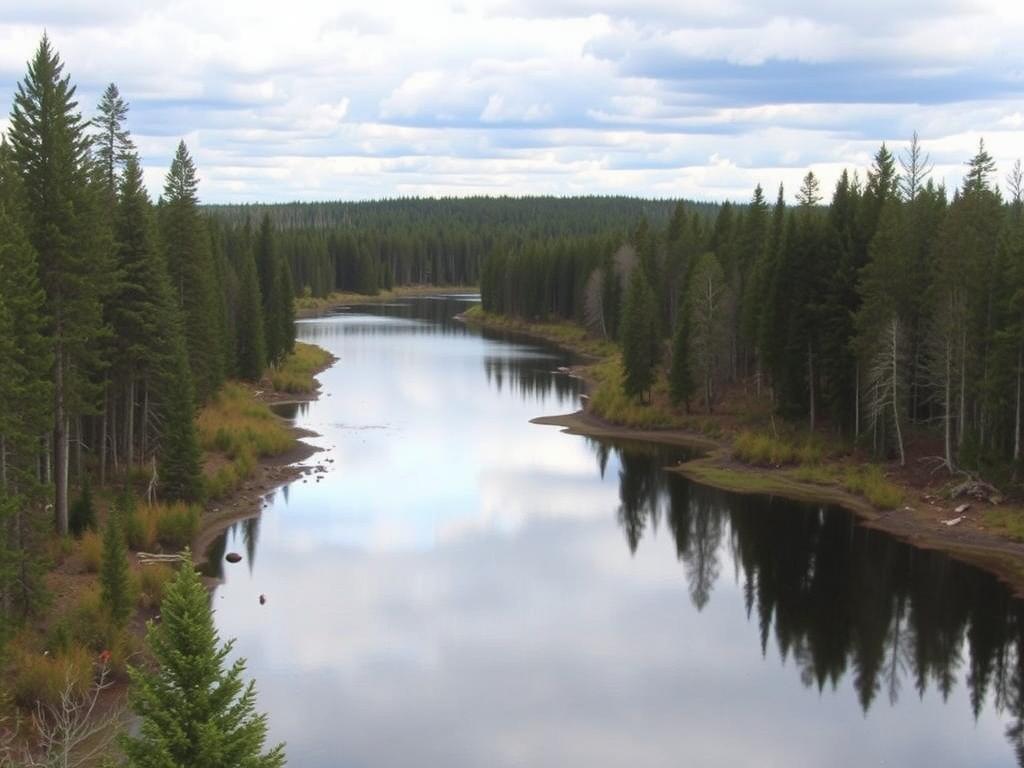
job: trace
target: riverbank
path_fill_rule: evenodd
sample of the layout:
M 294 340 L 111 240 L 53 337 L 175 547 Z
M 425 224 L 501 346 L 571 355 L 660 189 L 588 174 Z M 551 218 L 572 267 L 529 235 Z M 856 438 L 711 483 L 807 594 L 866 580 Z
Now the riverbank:
M 298 343 L 295 354 L 257 383 L 229 382 L 197 417 L 197 428 L 203 448 L 204 485 L 210 498 L 203 510 L 194 505 L 147 505 L 138 497 L 124 519 L 129 544 L 130 586 L 136 609 L 124 630 L 109 626 L 101 605 L 98 580 L 101 562 L 101 534 L 89 531 L 79 539 L 52 539 L 52 566 L 43 576 L 50 599 L 48 609 L 21 628 L 11 640 L 5 668 L 0 668 L 0 765 L 8 748 L 19 710 L 33 712 L 38 702 L 57 704 L 70 679 L 79 695 L 88 689 L 98 654 L 111 669 L 110 686 L 103 691 L 90 720 L 121 729 L 128 686 L 124 667 L 143 653 L 148 620 L 158 616 L 163 587 L 173 572 L 168 564 L 143 564 L 138 552 L 177 552 L 189 542 L 197 563 L 203 560 L 210 543 L 233 523 L 259 514 L 265 494 L 313 470 L 294 466 L 320 450 L 302 440 L 314 433 L 296 428 L 271 412 L 271 404 L 309 402 L 320 397 L 316 375 L 337 361 L 332 355 L 312 345 Z M 94 490 L 94 506 L 100 531 L 111 507 L 122 502 L 117 482 Z M 139 469 L 130 477 L 136 493 L 143 488 L 150 474 Z M 290 384 L 289 391 L 275 389 L 274 378 L 283 375 Z M 117 714 L 118 720 L 107 722 L 110 714 Z
M 296 300 L 296 318 L 318 317 L 346 306 L 381 303 L 403 298 L 441 294 L 466 293 L 479 293 L 479 286 L 446 286 L 424 285 L 406 285 L 383 290 L 375 294 L 363 294 L 352 292 L 335 292 L 326 297 L 305 297 Z
M 576 413 L 535 419 L 533 423 L 558 426 L 569 433 L 597 438 L 631 440 L 681 445 L 701 450 L 701 457 L 668 469 L 703 484 L 737 493 L 774 495 L 799 501 L 842 506 L 857 516 L 863 523 L 920 547 L 939 550 L 989 571 L 1009 585 L 1016 595 L 1024 597 L 1024 540 L 1012 532 L 1024 523 L 1024 510 L 1001 499 L 998 503 L 970 498 L 948 498 L 945 494 L 950 478 L 893 465 L 876 465 L 854 452 L 816 456 L 806 464 L 755 465 L 738 460 L 737 441 L 750 433 L 735 413 L 694 416 L 672 411 L 656 399 L 654 405 L 625 404 L 613 390 L 618 379 L 618 350 L 611 342 L 591 339 L 581 327 L 569 322 L 530 323 L 487 314 L 476 306 L 457 318 L 470 325 L 529 336 L 555 344 L 585 359 L 571 371 L 585 382 L 585 407 Z M 625 424 L 604 417 L 608 403 L 629 421 Z M 867 496 L 896 500 L 885 507 L 871 502 Z M 878 494 L 868 482 L 883 484 Z
M 260 514 L 266 494 L 303 476 L 312 470 L 297 465 L 317 453 L 320 449 L 303 440 L 317 434 L 286 423 L 268 409 L 273 405 L 309 403 L 320 398 L 320 387 L 316 376 L 337 362 L 337 358 L 314 345 L 297 342 L 294 354 L 278 370 L 269 370 L 258 384 L 245 387 L 253 401 L 266 410 L 265 414 L 258 414 L 256 418 L 263 420 L 269 415 L 275 429 L 285 433 L 283 442 L 279 436 L 273 443 L 282 449 L 269 451 L 253 458 L 250 453 L 248 472 L 238 477 L 237 482 L 221 499 L 210 503 L 191 544 L 197 566 L 205 564 L 207 551 L 212 542 L 235 523 Z M 233 452 L 230 445 L 227 451 L 206 450 L 205 473 L 208 479 L 230 464 Z M 252 433 L 251 425 L 236 425 L 235 431 Z

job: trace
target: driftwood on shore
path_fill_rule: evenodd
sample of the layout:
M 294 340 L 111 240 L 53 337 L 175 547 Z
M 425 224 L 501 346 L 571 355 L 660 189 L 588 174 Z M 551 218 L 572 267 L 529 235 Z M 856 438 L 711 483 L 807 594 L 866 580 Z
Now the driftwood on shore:
M 184 561 L 184 555 L 180 553 L 169 554 L 138 552 L 137 557 L 141 565 L 146 565 L 162 563 L 179 563 Z

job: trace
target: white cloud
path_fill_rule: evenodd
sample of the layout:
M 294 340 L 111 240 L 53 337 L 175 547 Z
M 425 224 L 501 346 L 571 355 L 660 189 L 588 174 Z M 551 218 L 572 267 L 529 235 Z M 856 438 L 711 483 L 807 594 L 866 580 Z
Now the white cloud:
M 882 140 L 898 144 L 918 129 L 948 184 L 958 184 L 963 165 L 982 134 L 1004 170 L 1024 149 L 1020 143 L 1024 105 L 1024 13 L 1017 3 L 864 0 L 855 7 L 790 0 L 707 3 L 652 0 L 496 0 L 459 4 L 436 0 L 380 4 L 295 0 L 282 15 L 267 2 L 152 0 L 88 10 L 73 0 L 43 0 L 0 9 L 1 115 L 9 109 L 11 94 L 45 26 L 62 54 L 87 114 L 108 81 L 115 80 L 132 106 L 130 120 L 154 196 L 178 139 L 186 138 L 200 166 L 203 199 L 211 201 L 501 192 L 683 194 L 701 198 L 748 197 L 754 181 L 771 187 L 818 167 L 864 166 Z

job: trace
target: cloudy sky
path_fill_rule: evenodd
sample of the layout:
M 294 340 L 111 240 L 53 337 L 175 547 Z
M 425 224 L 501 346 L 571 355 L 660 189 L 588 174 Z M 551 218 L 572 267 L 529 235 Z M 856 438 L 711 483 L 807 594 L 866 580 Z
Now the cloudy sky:
M 9 113 L 11 94 L 45 28 L 80 88 L 82 108 L 89 114 L 106 82 L 115 81 L 131 104 L 130 127 L 141 150 L 151 190 L 157 192 L 177 140 L 185 138 L 200 167 L 202 197 L 207 202 L 354 199 L 409 195 L 621 193 L 704 199 L 747 199 L 756 182 L 772 188 L 782 181 L 792 193 L 809 167 L 831 185 L 842 167 L 864 168 L 882 139 L 897 149 L 918 129 L 942 179 L 954 187 L 982 135 L 1005 175 L 1015 158 L 1024 155 L 1024 3 L 1017 0 L 861 0 L 855 4 L 799 0 L 494 0 L 377 2 L 209 0 L 0 0 L 0 115 Z

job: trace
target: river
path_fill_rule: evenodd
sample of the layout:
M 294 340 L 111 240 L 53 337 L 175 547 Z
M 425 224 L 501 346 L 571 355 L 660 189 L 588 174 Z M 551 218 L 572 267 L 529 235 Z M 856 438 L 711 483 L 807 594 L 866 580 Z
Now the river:
M 236 525 L 211 547 L 218 563 L 226 550 L 242 553 L 242 563 L 222 566 L 224 580 L 213 595 L 217 627 L 247 661 L 273 740 L 286 740 L 289 764 L 298 768 L 557 768 L 720 766 L 1006 766 L 1024 762 L 1024 606 L 990 575 L 935 552 L 920 550 L 861 526 L 845 510 L 767 497 L 743 497 L 697 485 L 662 468 L 687 457 L 682 449 L 593 441 L 528 421 L 578 408 L 580 383 L 558 369 L 571 361 L 555 348 L 465 327 L 451 318 L 473 300 L 464 296 L 414 299 L 356 308 L 298 324 L 298 338 L 324 346 L 340 360 L 322 375 L 319 401 L 285 410 L 298 426 L 318 432 L 309 474 L 268 496 L 262 516 Z

